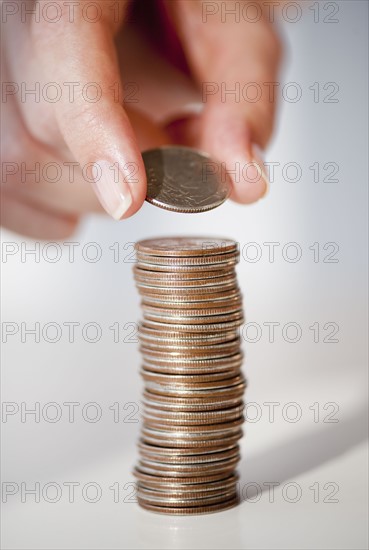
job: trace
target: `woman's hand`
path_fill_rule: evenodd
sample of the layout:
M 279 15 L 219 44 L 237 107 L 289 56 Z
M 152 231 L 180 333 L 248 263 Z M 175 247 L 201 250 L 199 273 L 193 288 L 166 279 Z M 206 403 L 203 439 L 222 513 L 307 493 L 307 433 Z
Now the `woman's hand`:
M 83 213 L 104 209 L 116 219 L 130 217 L 142 206 L 146 192 L 146 178 L 140 150 L 171 143 L 198 147 L 225 164 L 233 179 L 232 199 L 242 203 L 256 202 L 265 192 L 267 183 L 250 163 L 259 162 L 253 145 L 265 146 L 272 131 L 275 103 L 271 91 L 276 80 L 280 54 L 280 45 L 272 27 L 264 15 L 256 23 L 247 18 L 240 2 L 203 2 L 195 0 L 176 0 L 132 3 L 125 0 L 81 0 L 74 2 L 59 1 L 54 3 L 20 2 L 18 13 L 7 13 L 3 25 L 3 57 L 2 224 L 12 230 L 37 238 L 61 239 L 71 234 Z M 239 16 L 224 13 L 224 5 L 241 5 Z M 36 10 L 35 15 L 25 13 L 21 4 Z M 250 17 L 255 18 L 255 8 L 250 7 Z M 42 6 L 54 4 L 45 13 Z

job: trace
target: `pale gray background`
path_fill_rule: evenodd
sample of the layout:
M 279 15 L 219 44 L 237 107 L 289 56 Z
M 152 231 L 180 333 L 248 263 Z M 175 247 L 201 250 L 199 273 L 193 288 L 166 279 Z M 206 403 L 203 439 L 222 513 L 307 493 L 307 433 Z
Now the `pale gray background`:
M 145 205 L 135 217 L 120 224 L 101 217 L 90 217 L 73 240 L 80 242 L 75 263 L 68 263 L 66 252 L 58 263 L 34 262 L 31 257 L 23 264 L 19 254 L 2 264 L 3 290 L 2 322 L 32 323 L 97 322 L 102 326 L 103 338 L 96 344 L 84 342 L 78 329 L 75 344 L 69 344 L 66 329 L 59 343 L 34 343 L 31 336 L 22 344 L 18 333 L 3 345 L 2 385 L 4 401 L 28 404 L 73 401 L 81 403 L 74 423 L 68 423 L 66 407 L 59 423 L 36 422 L 29 416 L 24 424 L 18 413 L 2 423 L 2 481 L 28 484 L 79 482 L 74 503 L 69 503 L 66 486 L 59 503 L 35 502 L 31 495 L 22 504 L 20 493 L 10 497 L 3 507 L 2 545 L 8 549 L 229 548 L 359 549 L 367 547 L 367 444 L 366 440 L 367 256 L 367 44 L 368 4 L 361 2 L 339 2 L 338 24 L 314 23 L 312 12 L 307 9 L 299 23 L 282 25 L 288 47 L 288 64 L 282 79 L 299 83 L 303 90 L 302 100 L 294 104 L 282 101 L 276 137 L 267 153 L 267 160 L 300 163 L 303 175 L 298 183 L 286 183 L 279 167 L 268 197 L 253 206 L 242 207 L 229 202 L 213 212 L 195 216 L 173 214 Z M 152 235 L 199 234 L 232 236 L 242 244 L 254 241 L 262 245 L 263 255 L 258 263 L 242 261 L 238 270 L 248 322 L 295 322 L 302 326 L 302 339 L 294 345 L 284 341 L 278 328 L 275 341 L 269 344 L 266 329 L 259 343 L 246 344 L 247 399 L 262 406 L 261 421 L 248 424 L 243 442 L 242 487 L 250 482 L 279 482 L 273 503 L 265 491 L 257 502 L 247 501 L 235 509 L 215 515 L 192 518 L 169 518 L 147 513 L 129 500 L 132 467 L 137 457 L 135 445 L 139 423 L 113 422 L 110 406 L 119 401 L 123 418 L 125 402 L 138 402 L 142 386 L 139 376 L 139 354 L 135 343 L 114 343 L 110 325 L 137 321 L 140 313 L 130 263 L 113 263 L 109 245 L 130 242 Z M 266 241 L 298 242 L 304 252 L 299 263 L 284 262 L 279 249 L 274 263 L 268 262 Z M 333 161 L 339 165 L 339 183 L 314 183 L 309 165 Z M 309 87 L 314 83 L 338 82 L 338 103 L 315 103 Z M 338 263 L 314 263 L 310 246 L 314 243 L 338 242 Z M 337 322 L 339 343 L 314 343 L 311 324 Z M 97 241 L 103 249 L 102 259 L 94 265 L 82 260 L 80 250 L 85 242 Z M 81 406 L 92 401 L 100 403 L 103 413 L 100 423 L 88 423 L 81 417 Z M 97 504 L 83 501 L 80 488 L 87 482 L 99 483 L 103 496 Z M 296 401 L 303 411 L 300 422 L 286 422 L 281 413 L 283 404 Z M 288 502 L 282 489 L 287 482 L 299 483 L 302 496 L 298 503 Z M 322 422 L 331 409 L 322 411 L 328 401 L 338 403 L 337 423 Z M 279 402 L 274 423 L 270 422 L 263 402 Z M 323 502 L 331 490 L 325 483 L 338 485 L 337 503 Z M 114 503 L 111 487 L 117 481 L 121 487 L 121 503 Z M 3 231 L 3 241 L 21 243 L 24 239 Z M 311 406 L 318 401 L 321 411 L 318 423 L 314 423 Z M 311 485 L 320 484 L 319 502 L 315 504 Z

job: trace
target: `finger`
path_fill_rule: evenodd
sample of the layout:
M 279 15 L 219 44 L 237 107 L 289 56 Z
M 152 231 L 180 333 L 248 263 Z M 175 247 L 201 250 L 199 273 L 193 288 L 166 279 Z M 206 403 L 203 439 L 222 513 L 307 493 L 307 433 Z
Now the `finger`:
M 10 148 L 3 158 L 2 183 L 5 190 L 11 192 L 13 196 L 17 196 L 21 201 L 32 202 L 35 206 L 69 216 L 77 216 L 91 212 L 101 212 L 102 207 L 93 191 L 86 171 L 81 171 L 70 155 L 63 158 L 55 155 L 53 150 L 40 144 L 36 141 L 23 136 L 24 140 L 22 149 L 27 152 L 26 158 L 20 157 Z M 129 108 L 127 112 L 141 150 L 149 149 L 170 143 L 169 137 L 155 124 L 139 112 Z
M 44 21 L 35 25 L 34 34 L 36 48 L 42 64 L 45 78 L 60 85 L 66 82 L 78 84 L 72 94 L 72 102 L 66 93 L 55 104 L 55 116 L 66 144 L 82 167 L 87 167 L 95 193 L 105 210 L 116 219 L 132 215 L 139 209 L 146 195 L 146 178 L 141 154 L 129 119 L 122 105 L 122 89 L 114 42 L 114 33 L 117 28 L 117 23 L 114 17 L 116 12 L 111 10 L 111 3 L 100 0 L 93 3 L 100 8 L 102 15 L 95 23 L 85 19 L 78 8 L 74 23 L 69 21 L 65 2 L 58 1 L 64 16 L 57 22 L 50 23 Z M 125 8 L 127 2 L 120 2 L 121 7 Z
M 280 54 L 280 45 L 270 25 L 263 17 L 256 23 L 245 21 L 242 17 L 238 23 L 230 17 L 222 18 L 223 2 L 212 2 L 213 15 L 205 20 L 202 2 L 188 2 L 179 0 L 173 9 L 173 3 L 166 3 L 172 14 L 193 72 L 203 92 L 204 109 L 201 120 L 201 147 L 218 159 L 224 162 L 232 177 L 234 185 L 232 197 L 237 201 L 246 203 L 255 201 L 265 193 L 267 184 L 264 168 L 254 146 L 258 145 L 264 147 L 270 137 L 274 123 L 275 99 L 270 93 L 270 83 L 276 83 Z M 193 34 L 196 30 L 196 40 L 193 40 Z
M 35 239 L 61 240 L 70 237 L 75 231 L 78 224 L 78 218 L 75 217 L 59 215 L 49 210 L 44 210 L 29 203 L 20 201 L 19 199 L 2 192 L 1 203 L 1 225 L 6 228 L 12 231 L 29 237 Z

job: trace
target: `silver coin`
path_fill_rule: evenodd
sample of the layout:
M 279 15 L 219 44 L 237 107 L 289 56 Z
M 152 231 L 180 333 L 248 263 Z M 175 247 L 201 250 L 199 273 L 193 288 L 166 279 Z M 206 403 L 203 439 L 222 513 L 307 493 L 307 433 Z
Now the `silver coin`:
M 175 465 L 168 465 L 168 466 L 144 460 L 140 460 L 138 463 L 139 470 L 147 474 L 166 477 L 183 477 L 194 476 L 192 477 L 207 475 L 231 473 L 236 467 L 241 457 L 235 457 L 234 459 L 219 461 L 219 463 L 211 463 L 195 465 Z
M 239 495 L 235 497 L 216 504 L 211 504 L 196 506 L 182 506 L 184 507 L 172 506 L 168 507 L 150 504 L 138 498 L 138 502 L 141 507 L 154 513 L 181 516 L 196 515 L 207 514 L 227 510 L 235 506 L 239 503 Z
M 210 400 L 206 400 L 202 398 L 194 399 L 178 398 L 172 399 L 168 398 L 164 401 L 157 399 L 164 396 L 156 396 L 153 400 L 148 392 L 146 392 L 142 401 L 144 405 L 148 405 L 162 411 L 182 411 L 186 412 L 203 411 L 205 412 L 242 405 L 243 401 L 241 396 L 235 398 Z
M 213 273 L 218 271 L 219 267 L 223 268 L 227 268 L 235 266 L 238 262 L 238 257 L 233 257 L 218 263 L 214 263 L 194 265 L 161 265 L 148 262 L 139 262 L 140 269 L 152 272 L 165 273 L 191 273 L 189 274 L 196 273 L 202 274 L 208 272 Z
M 198 476 L 194 477 L 190 476 L 184 477 L 182 479 L 178 479 L 168 476 L 169 477 L 161 476 L 155 476 L 149 475 L 143 472 L 136 466 L 133 471 L 134 475 L 139 481 L 139 483 L 143 483 L 146 485 L 147 483 L 154 484 L 160 483 L 167 484 L 173 484 L 175 483 L 181 486 L 191 486 L 193 487 L 197 485 L 199 487 L 209 483 L 215 483 L 221 481 L 229 480 L 232 475 L 238 477 L 237 473 L 217 474 Z
M 203 463 L 207 463 L 216 462 L 222 460 L 232 459 L 239 456 L 239 446 L 237 445 L 227 450 L 223 450 L 211 453 L 207 452 L 197 454 L 196 451 L 190 454 L 160 453 L 142 448 L 140 449 L 140 453 L 143 459 L 162 464 L 166 466 L 173 464 L 174 465 L 198 466 Z
M 151 354 L 151 357 L 161 357 L 161 356 L 169 358 L 178 356 L 185 357 L 194 357 L 196 358 L 229 356 L 239 351 L 240 347 L 237 343 L 237 339 L 232 340 L 223 344 L 198 345 L 197 342 L 191 345 L 189 342 L 185 342 L 177 346 L 176 341 L 168 342 L 151 342 L 139 340 L 141 345 L 140 349 L 147 354 Z M 215 355 L 212 354 L 215 350 Z
M 160 446 L 165 448 L 178 449 L 186 448 L 194 450 L 200 447 L 203 448 L 213 449 L 215 450 L 232 443 L 237 443 L 243 435 L 243 430 L 240 428 L 232 433 L 218 434 L 211 434 L 210 436 L 202 437 L 202 434 L 195 434 L 166 432 L 145 425 L 142 430 L 142 441 L 151 445 Z
M 159 455 L 163 456 L 167 456 L 171 455 L 176 456 L 181 456 L 198 455 L 209 454 L 216 455 L 221 452 L 227 451 L 239 447 L 238 442 L 228 442 L 224 444 L 220 447 L 213 449 L 209 449 L 205 447 L 196 447 L 195 449 L 187 448 L 171 448 L 149 444 L 142 439 L 138 442 L 138 445 L 140 452 L 154 452 Z
M 162 329 L 186 332 L 205 332 L 209 334 L 211 332 L 227 332 L 234 329 L 238 330 L 241 325 L 243 324 L 243 320 L 230 321 L 220 322 L 211 324 L 190 324 L 192 325 L 177 323 L 173 323 L 169 324 L 161 321 L 148 319 L 144 319 L 143 324 L 148 328 L 156 329 L 158 330 Z
M 142 303 L 145 305 L 150 305 L 158 307 L 171 307 L 178 308 L 180 304 L 184 304 L 184 307 L 197 307 L 196 303 L 201 307 L 209 306 L 210 302 L 220 308 L 222 304 L 228 301 L 240 300 L 243 297 L 238 288 L 233 288 L 225 292 L 202 293 L 204 294 L 177 294 L 170 292 L 169 293 L 167 288 L 165 294 L 160 294 L 144 291 L 140 288 L 139 291 L 142 297 Z
M 212 264 L 220 266 L 236 259 L 238 264 L 239 256 L 239 251 L 234 252 L 230 252 L 222 254 L 208 256 L 178 257 L 167 257 L 155 256 L 138 252 L 136 252 L 136 258 L 140 266 L 143 263 L 155 266 L 164 266 L 169 268 L 202 266 Z
M 235 420 L 242 418 L 243 410 L 243 405 L 226 410 L 186 412 L 170 411 L 161 411 L 155 408 L 148 408 L 146 404 L 142 413 L 144 420 L 147 424 L 160 426 L 164 427 L 168 425 L 172 426 L 176 425 L 181 426 L 201 426 L 218 422 L 225 422 Z
M 161 350 L 154 351 L 152 348 L 141 346 L 140 348 L 141 354 L 144 360 L 156 359 L 160 360 L 161 359 L 165 360 L 169 359 L 180 360 L 198 360 L 204 359 L 213 360 L 219 358 L 227 358 L 237 351 L 236 347 L 232 350 L 222 350 L 221 348 L 218 350 L 214 347 L 208 350 L 201 352 L 201 348 L 190 350 L 187 353 L 185 349 L 179 349 L 175 351 L 167 350 L 169 351 Z
M 142 491 L 139 487 L 137 497 L 139 502 L 166 507 L 196 507 L 219 503 L 227 499 L 234 498 L 238 495 L 235 487 L 227 491 L 221 491 L 214 495 L 208 495 L 204 496 L 194 495 L 187 496 L 186 494 L 182 495 L 181 493 L 173 494 L 163 494 L 159 492 L 151 491 L 152 492 Z
M 135 279 L 139 281 L 145 281 L 148 283 L 146 284 L 164 286 L 169 285 L 182 287 L 195 285 L 217 284 L 217 282 L 222 282 L 225 277 L 231 277 L 234 281 L 236 277 L 235 271 L 233 266 L 229 267 L 223 267 L 216 271 L 199 271 L 177 272 L 169 271 L 155 272 L 148 269 L 142 269 L 140 265 L 132 266 Z
M 233 340 L 239 336 L 239 331 L 235 331 L 235 330 L 222 333 L 185 333 L 178 331 L 156 331 L 152 329 L 149 329 L 142 324 L 139 325 L 139 337 L 141 342 L 162 343 L 167 343 L 178 342 L 179 344 L 191 342 L 199 346 L 213 344 L 224 343 Z
M 185 257 L 194 256 L 206 256 L 216 254 L 232 252 L 238 250 L 238 243 L 228 238 L 210 237 L 203 237 L 193 236 L 189 237 L 173 236 L 174 237 L 154 238 L 139 241 L 136 245 L 137 252 L 157 256 Z
M 159 481 L 151 476 L 141 476 L 145 478 L 137 480 L 137 487 L 143 491 L 151 491 L 167 493 L 175 493 L 180 492 L 183 494 L 195 494 L 204 495 L 213 493 L 214 491 L 218 492 L 225 491 L 237 486 L 239 478 L 236 472 L 224 479 L 213 481 L 198 483 L 183 483 L 179 478 L 164 480 L 161 477 Z
M 211 159 L 207 154 L 191 148 L 180 146 L 165 146 L 146 151 L 142 154 L 147 176 L 147 193 L 146 200 L 152 204 L 167 210 L 185 213 L 197 213 L 210 210 L 222 204 L 229 196 L 231 189 L 231 179 L 221 164 Z
M 238 366 L 242 360 L 243 356 L 244 356 L 241 350 L 233 355 L 230 355 L 224 358 L 218 358 L 212 359 L 192 357 L 194 358 L 173 358 L 175 357 L 157 358 L 149 357 L 143 362 L 152 366 L 156 365 L 159 366 L 165 366 L 167 367 L 172 365 L 176 368 L 181 367 L 204 367 L 204 369 L 213 366 L 225 366 L 226 370 L 232 366 Z

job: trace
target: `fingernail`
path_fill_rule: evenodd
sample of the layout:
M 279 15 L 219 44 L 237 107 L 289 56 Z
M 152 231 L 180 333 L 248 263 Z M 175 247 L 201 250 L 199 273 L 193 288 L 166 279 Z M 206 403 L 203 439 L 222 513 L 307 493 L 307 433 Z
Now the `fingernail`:
M 167 126 L 176 121 L 193 117 L 199 116 L 204 109 L 204 104 L 200 102 L 190 102 L 178 107 L 175 111 L 168 115 L 164 122 L 163 126 Z
M 257 169 L 260 177 L 265 185 L 265 189 L 260 198 L 264 198 L 269 192 L 270 185 L 268 177 L 266 173 L 265 166 L 262 156 L 262 151 L 257 145 L 253 145 L 252 150 L 252 161 L 257 165 Z
M 195 102 L 190 102 L 186 104 L 185 104 L 179 109 L 179 113 L 180 113 L 186 116 L 195 115 L 200 115 L 204 109 L 204 104 L 205 103 L 193 101 Z
M 92 172 L 94 180 L 92 184 L 96 194 L 101 204 L 107 213 L 117 220 L 122 218 L 132 204 L 132 196 L 128 185 L 125 179 L 124 173 L 119 168 L 118 163 L 114 164 L 104 160 L 94 163 Z

